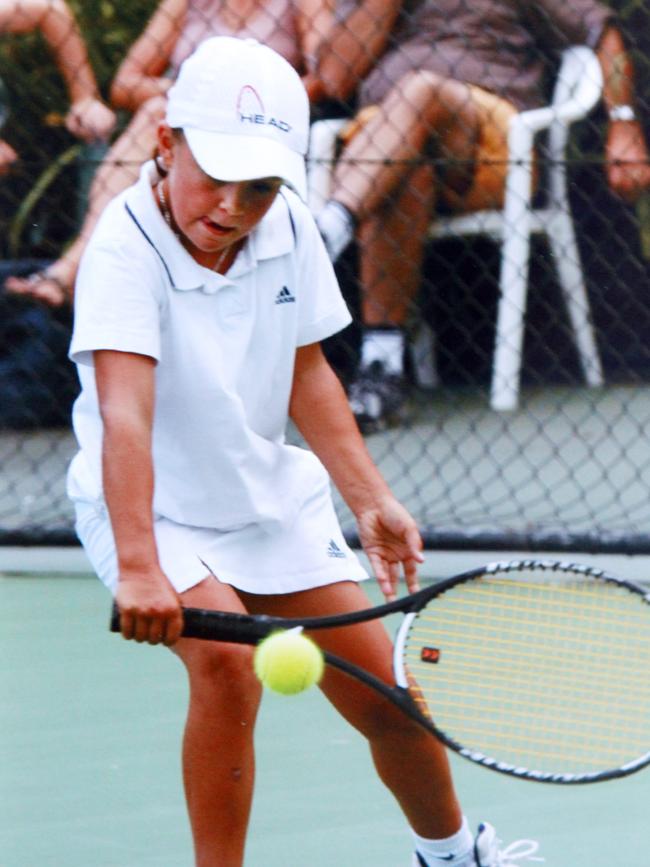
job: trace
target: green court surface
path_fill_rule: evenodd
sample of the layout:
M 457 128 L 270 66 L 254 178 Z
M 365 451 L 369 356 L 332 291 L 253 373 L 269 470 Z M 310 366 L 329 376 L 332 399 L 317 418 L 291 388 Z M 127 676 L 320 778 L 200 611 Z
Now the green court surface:
M 192 867 L 191 847 L 180 782 L 179 753 L 186 689 L 182 667 L 167 650 L 128 644 L 107 631 L 109 597 L 96 580 L 84 575 L 62 576 L 3 574 L 0 553 L 0 867 Z M 410 863 L 410 839 L 399 811 L 374 776 L 364 742 L 335 715 L 316 690 L 295 698 L 265 695 L 257 731 L 258 779 L 246 861 L 247 867 L 407 867 Z M 648 867 L 650 769 L 624 780 L 571 788 L 516 781 L 454 758 L 457 786 L 472 825 L 487 818 L 506 841 L 528 837 L 539 840 L 546 867 Z

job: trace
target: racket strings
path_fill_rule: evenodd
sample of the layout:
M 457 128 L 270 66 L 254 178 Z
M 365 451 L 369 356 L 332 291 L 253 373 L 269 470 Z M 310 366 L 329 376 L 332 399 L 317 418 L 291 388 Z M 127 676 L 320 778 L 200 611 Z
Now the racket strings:
M 646 753 L 650 743 L 650 609 L 643 597 L 618 584 L 569 575 L 566 581 L 533 573 L 522 578 L 487 576 L 456 586 L 431 602 L 413 621 L 405 643 L 405 665 L 419 685 L 415 700 L 423 703 L 439 730 L 467 748 L 536 770 L 570 773 L 593 772 L 625 764 Z
M 571 749 L 571 759 L 575 760 L 583 755 L 586 762 L 598 766 L 605 756 L 609 758 L 608 764 L 622 764 L 620 750 L 611 737 L 611 732 L 602 731 L 600 735 L 592 735 L 587 741 L 580 730 L 567 734 L 564 728 L 554 727 L 552 721 L 547 723 L 538 735 L 535 756 L 543 755 L 547 759 L 567 758 L 567 749 Z M 503 757 L 505 747 L 508 751 L 521 757 L 524 752 L 531 754 L 530 732 L 521 730 L 527 723 L 527 717 L 518 714 L 506 723 L 501 717 L 492 722 L 500 727 L 489 737 L 494 749 L 487 752 Z M 463 743 L 474 744 L 472 748 L 479 749 L 477 744 L 481 738 L 485 739 L 484 731 L 485 721 L 482 717 L 481 722 L 474 725 L 470 723 L 464 726 Z M 636 741 L 629 739 L 627 745 L 635 747 L 633 756 L 643 755 L 648 743 L 647 739 Z M 598 744 L 598 761 L 594 760 L 594 743 Z M 558 745 L 558 735 L 562 736 L 561 749 Z M 632 732 L 634 738 L 638 733 Z M 482 747 L 481 752 L 487 751 Z M 439 719 L 434 720 L 439 724 Z M 473 735 L 473 740 L 468 739 Z
M 456 661 L 463 664 L 469 677 L 473 672 L 477 677 L 484 673 L 488 660 L 477 659 L 477 653 L 485 653 L 495 660 L 492 682 L 502 680 L 506 686 L 511 682 L 512 674 L 519 669 L 527 678 L 547 676 L 551 672 L 555 678 L 554 685 L 559 690 L 563 688 L 573 695 L 583 693 L 587 699 L 592 695 L 592 680 L 602 682 L 611 677 L 614 665 L 618 667 L 616 680 L 610 683 L 610 688 L 621 693 L 628 689 L 636 688 L 639 677 L 637 667 L 647 661 L 647 654 L 629 654 L 622 645 L 615 654 L 609 646 L 604 655 L 594 653 L 592 645 L 586 646 L 584 642 L 574 647 L 568 642 L 561 655 L 550 648 L 543 656 L 538 653 L 538 646 L 530 645 L 520 652 L 518 642 L 500 639 L 500 652 L 510 654 L 509 660 L 502 659 L 494 650 L 494 634 L 482 649 L 469 651 L 463 643 L 455 640 L 454 633 L 444 630 L 427 630 L 417 637 L 422 646 L 433 646 L 436 642 L 445 647 L 447 653 L 454 652 Z M 431 676 L 430 667 L 415 660 L 418 670 L 414 673 L 416 677 L 426 679 Z M 581 667 L 584 672 L 582 683 L 576 683 L 576 670 Z M 510 656 L 517 652 L 518 656 L 515 661 Z
M 550 707 L 545 694 L 540 692 L 538 697 L 529 689 L 524 695 L 519 691 L 515 694 L 500 694 L 495 716 L 503 717 L 505 712 L 513 718 L 527 719 L 533 711 L 540 721 L 548 725 L 553 718 L 549 717 L 549 712 L 561 700 L 570 701 L 576 705 L 571 714 L 575 722 L 588 723 L 595 733 L 600 729 L 607 732 L 611 730 L 611 714 L 606 718 L 594 718 L 594 711 L 602 710 L 602 701 L 594 699 L 592 693 L 583 688 L 580 692 L 574 691 L 556 692 L 556 703 Z M 643 740 L 648 741 L 646 730 L 642 732 L 634 719 L 637 715 L 638 706 L 633 697 L 624 706 L 635 712 L 632 721 L 625 717 L 620 723 L 622 730 L 641 735 Z M 436 696 L 440 705 L 441 689 L 438 681 L 425 681 L 419 674 L 420 669 L 414 665 L 409 668 L 418 680 L 425 695 L 430 694 L 434 688 L 438 690 Z M 456 701 L 463 702 L 468 708 L 471 702 L 477 703 L 476 690 L 458 689 L 456 693 Z M 512 680 L 508 685 L 502 678 L 497 685 L 501 690 L 512 687 Z M 620 715 L 620 703 L 610 697 L 607 702 L 611 705 L 618 705 Z M 454 683 L 443 684 L 446 689 L 456 690 Z M 526 708 L 521 705 L 523 696 L 527 697 Z M 490 687 L 495 688 L 494 680 L 489 681 Z M 483 712 L 487 716 L 489 712 L 489 706 Z

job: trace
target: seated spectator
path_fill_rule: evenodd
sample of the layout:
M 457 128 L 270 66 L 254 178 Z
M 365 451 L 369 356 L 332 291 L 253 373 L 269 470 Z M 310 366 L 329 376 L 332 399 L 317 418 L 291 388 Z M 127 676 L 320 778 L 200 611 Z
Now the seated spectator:
M 319 84 L 313 73 L 313 61 L 320 41 L 330 25 L 332 13 L 330 0 L 179 0 L 162 0 L 139 39 L 133 45 L 116 74 L 111 90 L 112 104 L 134 113 L 130 124 L 111 148 L 94 178 L 89 198 L 89 208 L 79 235 L 60 258 L 44 271 L 26 277 L 9 277 L 5 284 L 8 291 L 31 295 L 54 306 L 70 302 L 81 255 L 97 221 L 107 203 L 137 179 L 141 165 L 152 157 L 155 150 L 158 124 L 164 117 L 167 91 L 174 81 L 180 65 L 206 37 L 221 35 L 251 37 L 270 46 L 281 54 L 301 73 L 311 99 L 316 100 L 320 94 Z
M 361 306 L 363 330 L 359 368 L 348 394 L 360 427 L 371 432 L 398 418 L 408 392 L 404 372 L 405 330 L 420 281 L 424 243 L 434 207 L 441 203 L 457 212 L 502 206 L 507 161 L 507 127 L 513 113 L 543 104 L 544 61 L 568 44 L 587 44 L 597 51 L 604 74 L 604 102 L 609 114 L 606 148 L 606 169 L 611 189 L 629 201 L 650 185 L 650 168 L 643 132 L 634 112 L 633 71 L 611 9 L 594 0 L 540 0 L 526 5 L 504 0 L 424 0 L 416 5 L 390 0 L 361 0 L 356 9 L 334 28 L 320 59 L 319 73 L 329 95 L 342 99 L 362 80 L 356 130 L 349 134 L 335 172 L 332 196 L 317 220 L 332 259 L 336 260 L 356 233 L 360 249 Z
M 0 33 L 23 34 L 39 31 L 47 42 L 66 84 L 70 100 L 70 107 L 65 118 L 65 126 L 71 134 L 88 143 L 107 139 L 115 126 L 115 115 L 101 100 L 95 76 L 89 62 L 86 46 L 72 13 L 63 0 L 0 0 Z M 0 140 L 0 174 L 5 173 L 18 156 L 8 143 Z

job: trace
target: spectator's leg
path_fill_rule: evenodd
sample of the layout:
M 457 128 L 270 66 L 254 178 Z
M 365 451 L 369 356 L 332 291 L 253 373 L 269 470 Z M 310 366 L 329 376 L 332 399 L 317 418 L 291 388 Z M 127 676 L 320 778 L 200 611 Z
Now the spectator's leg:
M 6 281 L 6 289 L 17 294 L 31 295 L 53 306 L 59 306 L 71 300 L 77 271 L 84 249 L 106 205 L 117 195 L 137 179 L 142 163 L 151 158 L 155 150 L 157 125 L 164 115 L 165 97 L 156 97 L 143 105 L 133 118 L 130 124 L 109 150 L 94 178 L 89 195 L 88 210 L 79 234 L 61 257 L 43 272 L 27 277 L 9 277 Z
M 350 403 L 362 430 L 376 430 L 399 415 L 407 395 L 403 369 L 404 330 L 420 282 L 424 243 L 435 200 L 435 190 L 442 174 L 445 184 L 463 193 L 472 184 L 476 143 L 480 132 L 479 116 L 467 85 L 427 73 L 409 73 L 347 146 L 336 173 L 333 197 L 338 207 L 343 206 L 359 220 L 363 327 L 360 368 L 350 390 Z M 437 153 L 448 160 L 443 172 L 435 172 L 424 154 L 429 142 Z
M 397 195 L 392 197 L 360 224 L 358 233 L 360 248 L 360 273 L 362 288 L 361 308 L 363 323 L 370 328 L 386 325 L 404 326 L 412 309 L 412 303 L 419 286 L 424 244 L 435 202 L 434 172 L 431 164 L 424 164 L 413 170 Z
M 476 111 L 465 84 L 427 72 L 414 72 L 407 75 L 391 90 L 386 98 L 345 149 L 335 171 L 332 198 L 342 204 L 360 221 L 373 213 L 421 160 L 429 140 L 442 144 L 448 140 L 459 166 L 467 166 L 473 155 L 478 127 Z
M 414 166 L 421 162 L 422 156 L 430 141 L 439 156 L 451 160 L 444 173 L 449 176 L 445 182 L 461 192 L 471 184 L 474 155 L 480 127 L 479 115 L 468 85 L 428 72 L 411 72 L 402 78 L 391 90 L 381 105 L 364 109 L 357 117 L 335 170 L 331 198 L 318 216 L 319 227 L 331 258 L 334 262 L 352 239 L 356 223 L 371 215 L 401 185 Z
M 371 432 L 398 418 L 408 394 L 404 374 L 404 356 L 406 349 L 405 327 L 413 312 L 413 305 L 420 282 L 425 238 L 434 205 L 435 187 L 433 167 L 425 163 L 413 171 L 399 193 L 391 198 L 369 218 L 361 222 L 358 232 L 360 263 L 362 334 L 359 370 L 349 389 L 350 404 L 362 431 Z

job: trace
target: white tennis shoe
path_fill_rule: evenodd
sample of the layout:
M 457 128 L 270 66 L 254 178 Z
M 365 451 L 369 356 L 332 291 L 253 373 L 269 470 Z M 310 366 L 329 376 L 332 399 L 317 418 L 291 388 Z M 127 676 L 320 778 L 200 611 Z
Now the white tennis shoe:
M 539 847 L 537 841 L 529 840 L 520 840 L 512 843 L 504 849 L 499 848 L 501 842 L 497 837 L 494 827 L 487 823 L 482 823 L 479 827 L 477 836 L 475 841 L 474 852 L 476 867 L 519 867 L 523 860 L 534 862 L 542 862 L 543 858 L 536 856 Z
M 413 856 L 412 867 L 435 867 L 446 864 L 467 867 L 520 867 L 524 861 L 533 862 L 543 862 L 543 858 L 536 855 L 539 847 L 537 842 L 532 840 L 521 840 L 513 842 L 504 849 L 499 848 L 501 842 L 497 837 L 494 827 L 487 823 L 481 823 L 474 843 L 473 860 L 471 864 L 449 856 L 425 860 L 423 856 L 416 852 Z

